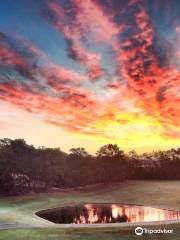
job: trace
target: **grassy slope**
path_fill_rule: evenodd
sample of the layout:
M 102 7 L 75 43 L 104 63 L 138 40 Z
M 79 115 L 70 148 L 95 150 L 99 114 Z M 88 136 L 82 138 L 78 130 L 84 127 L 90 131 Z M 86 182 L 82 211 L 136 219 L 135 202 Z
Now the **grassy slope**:
M 172 209 L 180 209 L 180 181 L 152 181 L 154 182 L 146 181 L 130 181 L 128 182 L 120 183 L 113 186 L 105 187 L 98 189 L 93 187 L 85 189 L 56 193 L 29 195 L 23 197 L 3 198 L 0 201 L 0 223 L 7 224 L 28 224 L 32 226 L 44 226 L 49 228 L 39 229 L 0 230 L 0 240 L 8 239 L 15 239 L 19 240 L 24 239 L 53 240 L 58 239 L 69 240 L 74 239 L 78 240 L 101 239 L 111 240 L 120 239 L 140 239 L 140 237 L 134 235 L 134 227 L 99 229 L 57 229 L 49 227 L 54 224 L 52 224 L 35 216 L 33 213 L 38 210 L 47 208 L 60 206 L 68 203 L 85 201 L 83 202 L 115 202 L 141 204 L 149 206 L 162 207 Z M 175 233 L 171 235 L 149 235 L 143 236 L 143 239 L 161 239 L 165 240 L 167 239 L 180 240 L 180 224 L 178 224 L 173 226 Z

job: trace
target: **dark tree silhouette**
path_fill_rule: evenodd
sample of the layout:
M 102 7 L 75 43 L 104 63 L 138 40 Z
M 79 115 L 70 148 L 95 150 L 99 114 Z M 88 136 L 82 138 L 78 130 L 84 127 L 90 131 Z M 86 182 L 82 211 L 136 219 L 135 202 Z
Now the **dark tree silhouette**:
M 119 148 L 117 144 L 109 144 L 102 146 L 99 151 L 97 151 L 96 155 L 99 157 L 107 157 L 111 158 L 120 157 L 124 156 L 124 152 L 121 150 Z
M 134 150 L 126 154 L 115 144 L 108 144 L 101 147 L 95 156 L 90 155 L 84 148 L 71 148 L 69 154 L 64 153 L 58 148 L 36 148 L 32 145 L 28 145 L 23 139 L 17 139 L 13 140 L 7 138 L 3 139 L 0 139 L 0 194 L 14 194 L 23 193 L 32 190 L 37 191 L 53 187 L 76 187 L 90 184 L 105 183 L 112 183 L 116 181 L 121 181 L 125 179 L 180 179 L 180 148 L 176 149 L 172 149 L 165 151 L 160 151 L 138 155 Z

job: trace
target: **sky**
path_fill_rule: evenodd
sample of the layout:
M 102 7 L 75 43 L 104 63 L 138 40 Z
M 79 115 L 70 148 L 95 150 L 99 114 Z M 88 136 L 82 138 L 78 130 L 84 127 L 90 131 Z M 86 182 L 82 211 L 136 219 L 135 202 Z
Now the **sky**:
M 179 147 L 180 141 L 180 1 L 170 0 L 53 0 L 0 0 L 0 138 L 23 138 L 30 144 L 37 146 L 60 147 L 64 152 L 73 147 L 84 147 L 91 153 L 95 153 L 101 145 L 115 143 L 125 151 L 135 150 L 141 152 L 161 150 Z

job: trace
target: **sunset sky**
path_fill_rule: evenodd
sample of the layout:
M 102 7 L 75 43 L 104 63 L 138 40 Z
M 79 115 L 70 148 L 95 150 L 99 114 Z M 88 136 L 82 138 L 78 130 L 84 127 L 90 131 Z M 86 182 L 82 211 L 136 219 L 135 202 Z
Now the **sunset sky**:
M 109 143 L 117 143 L 125 152 L 134 149 L 139 152 L 173 148 L 179 147 L 180 143 L 180 1 L 171 0 L 58 0 L 0 0 L 0 138 L 24 138 L 28 143 L 37 146 L 59 147 L 65 151 L 72 147 L 85 147 L 90 153 L 94 153 L 101 145 Z

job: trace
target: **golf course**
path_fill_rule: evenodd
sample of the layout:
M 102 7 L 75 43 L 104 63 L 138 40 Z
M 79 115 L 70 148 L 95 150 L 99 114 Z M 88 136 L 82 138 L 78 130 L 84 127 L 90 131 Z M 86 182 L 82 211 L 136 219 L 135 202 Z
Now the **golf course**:
M 142 236 L 136 236 L 134 232 L 135 227 L 126 223 L 122 223 L 120 226 L 110 227 L 85 227 L 74 225 L 71 227 L 65 228 L 45 220 L 35 215 L 37 211 L 45 209 L 59 207 L 74 203 L 88 202 L 93 203 L 101 202 L 102 203 L 110 203 L 114 202 L 119 203 L 134 204 L 174 210 L 180 210 L 180 190 L 179 192 L 180 181 L 126 181 L 110 185 L 97 185 L 80 188 L 66 189 L 58 190 L 54 189 L 48 192 L 36 193 L 32 192 L 22 196 L 8 197 L 0 197 L 0 240 L 48 240 L 62 240 L 93 240 L 97 239 L 110 240 L 122 239 L 127 240 L 145 239 L 180 240 L 180 223 L 157 225 L 153 223 L 150 227 L 154 229 L 159 228 L 164 228 L 173 229 L 173 234 L 146 234 Z
M 180 0 L 43 0 L 0 0 L 0 207 L 0 240 L 180 240 Z

